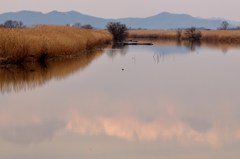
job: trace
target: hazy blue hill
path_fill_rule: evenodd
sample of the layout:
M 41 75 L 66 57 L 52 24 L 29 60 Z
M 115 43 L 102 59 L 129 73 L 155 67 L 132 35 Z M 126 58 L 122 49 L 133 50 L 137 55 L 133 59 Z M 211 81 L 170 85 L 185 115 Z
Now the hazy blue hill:
M 106 24 L 108 21 L 105 19 L 91 16 L 82 14 L 74 11 L 66 12 L 60 12 L 55 11 L 45 14 L 45 21 L 40 22 L 46 24 L 63 24 L 61 25 L 69 24 L 73 24 L 78 22 L 82 24 L 82 25 L 86 24 L 90 24 L 98 28 L 104 28 Z
M 0 15 L 0 23 L 2 23 L 6 21 L 7 20 L 16 20 L 23 21 L 24 24 L 28 26 L 34 25 L 37 24 L 53 24 L 60 25 L 73 24 L 79 22 L 84 25 L 85 24 L 91 24 L 96 27 L 101 28 L 105 27 L 105 26 L 108 21 L 108 20 L 101 18 L 99 18 L 82 14 L 74 11 L 67 12 L 63 12 L 53 11 L 45 14 L 40 12 L 28 11 L 21 11 L 19 12 L 12 12 L 1 14 Z
M 169 29 L 184 28 L 188 28 L 192 26 L 199 27 L 203 27 L 213 29 L 215 29 L 219 27 L 222 21 L 220 20 L 213 20 L 197 18 L 193 17 L 189 15 L 183 14 L 174 14 L 166 12 L 164 12 L 157 15 L 141 19 L 137 18 L 129 20 L 128 18 L 124 19 L 120 19 L 121 22 L 129 24 L 129 26 L 134 27 L 132 28 L 137 28 L 156 29 Z
M 25 11 L 21 11 L 19 12 L 11 12 L 0 14 L 0 23 L 2 23 L 6 21 L 7 20 L 16 20 L 23 21 L 25 25 L 31 25 L 36 23 L 34 22 L 44 19 L 43 14 L 41 12 Z
M 223 20 L 219 18 L 217 19 L 206 19 L 193 17 L 189 15 L 185 14 L 174 14 L 166 12 L 163 12 L 157 15 L 144 18 L 131 18 L 111 19 L 107 19 L 86 15 L 75 11 L 63 12 L 53 11 L 45 14 L 40 12 L 28 11 L 22 11 L 18 12 L 12 12 L 0 14 L 0 24 L 8 20 L 22 20 L 25 25 L 30 26 L 36 24 L 53 24 L 60 25 L 73 24 L 79 22 L 83 25 L 86 24 L 90 24 L 97 28 L 104 28 L 109 21 L 119 21 L 123 23 L 132 28 L 158 29 L 168 29 L 187 28 L 192 26 L 199 27 L 203 27 L 211 29 L 215 29 L 218 28 Z M 234 24 L 238 24 L 236 21 Z

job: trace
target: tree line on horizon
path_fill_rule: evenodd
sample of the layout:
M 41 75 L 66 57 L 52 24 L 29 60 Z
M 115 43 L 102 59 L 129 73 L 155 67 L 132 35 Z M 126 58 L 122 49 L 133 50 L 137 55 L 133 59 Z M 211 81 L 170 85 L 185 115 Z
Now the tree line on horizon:
M 20 21 L 12 20 L 8 20 L 4 22 L 5 23 L 0 24 L 0 27 L 5 28 L 26 28 L 27 26 L 22 23 L 24 22 Z M 94 29 L 94 27 L 90 24 L 81 25 L 81 23 L 77 22 L 78 23 L 72 24 L 73 25 L 68 24 L 65 26 L 79 27 L 87 29 Z
M 6 20 L 4 23 L 0 24 L 0 27 L 9 28 L 26 28 L 27 26 L 23 24 L 23 22 L 22 21 L 10 20 Z M 230 26 L 229 22 L 225 20 L 224 20 L 217 29 L 218 30 L 240 30 L 240 26 L 234 27 L 236 28 L 230 27 Z M 79 27 L 87 29 L 94 29 L 94 27 L 90 24 L 85 24 L 83 25 L 79 22 L 77 22 L 73 24 L 66 24 L 66 26 Z M 135 28 L 127 27 L 129 31 L 130 30 L 146 30 L 148 29 L 140 28 Z M 212 30 L 207 28 L 202 27 L 198 28 L 199 27 L 194 27 L 195 29 L 200 30 Z M 184 29 L 186 30 L 191 28 L 193 27 L 188 27 L 190 28 L 179 28 L 178 31 L 179 29 L 184 30 Z M 120 23 L 118 22 L 109 22 L 106 26 L 107 29 L 109 23 Z
M 0 27 L 9 28 L 26 28 L 26 26 L 24 25 L 22 21 L 8 20 L 6 21 L 2 24 L 0 24 Z

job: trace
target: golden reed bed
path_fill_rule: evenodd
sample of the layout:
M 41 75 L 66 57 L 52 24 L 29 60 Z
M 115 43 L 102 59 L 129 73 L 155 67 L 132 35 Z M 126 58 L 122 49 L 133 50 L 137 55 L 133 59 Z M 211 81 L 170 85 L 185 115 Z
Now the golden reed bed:
M 30 61 L 33 62 L 40 61 L 48 57 L 70 56 L 75 54 L 79 54 L 86 51 L 98 46 L 105 44 L 112 39 L 111 35 L 106 31 L 82 29 L 77 27 L 55 26 L 37 26 L 32 28 L 16 29 L 0 28 L 0 64 L 11 63 L 21 63 Z
M 199 32 L 202 34 L 201 41 L 207 42 L 220 43 L 239 43 L 240 45 L 240 30 L 204 30 Z M 129 37 L 132 38 L 149 38 L 172 40 L 176 40 L 177 38 L 177 30 L 130 30 L 129 33 Z M 181 34 L 183 39 L 184 39 L 185 34 L 184 36 L 185 31 L 183 29 Z

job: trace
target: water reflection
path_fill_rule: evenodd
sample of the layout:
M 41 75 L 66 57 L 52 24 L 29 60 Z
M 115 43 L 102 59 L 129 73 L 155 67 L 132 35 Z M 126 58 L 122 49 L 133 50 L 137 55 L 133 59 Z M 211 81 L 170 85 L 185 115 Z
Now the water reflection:
M 150 122 L 145 122 L 135 119 L 131 117 L 125 118 L 112 118 L 88 119 L 80 116 L 76 116 L 73 121 L 70 121 L 67 126 L 67 130 L 73 132 L 78 133 L 81 135 L 98 135 L 102 134 L 115 137 L 121 138 L 127 140 L 153 141 L 159 140 L 157 141 L 177 141 L 181 143 L 205 143 L 215 147 L 216 145 L 218 148 L 223 141 L 228 139 L 221 137 L 221 133 L 211 127 L 208 131 L 202 132 L 204 131 L 198 131 L 186 123 L 178 120 L 170 122 L 161 120 L 157 120 Z M 234 139 L 235 140 L 239 137 L 235 136 Z
M 92 61 L 101 55 L 102 55 L 103 51 L 98 50 L 100 51 L 95 51 L 87 54 L 83 54 L 81 57 L 75 58 L 63 59 L 65 60 L 49 61 L 44 64 L 45 65 L 39 64 L 28 64 L 21 66 L 11 66 L 1 67 L 0 70 L 0 92 L 3 93 L 9 93 L 13 91 L 18 92 L 22 90 L 32 89 L 38 86 L 42 86 L 43 85 L 47 82 L 53 79 L 58 79 L 56 80 L 64 79 L 74 73 L 83 69 L 89 65 Z
M 164 118 L 160 116 L 151 121 L 148 121 L 132 116 L 119 117 L 124 114 L 116 114 L 116 117 L 102 116 L 94 116 L 90 114 L 82 115 L 80 111 L 75 111 L 72 113 L 67 113 L 58 121 L 52 121 L 48 119 L 44 119 L 41 115 L 38 120 L 31 118 L 24 118 L 28 120 L 28 122 L 23 124 L 21 118 L 10 116 L 16 120 L 12 121 L 6 120 L 0 124 L 0 138 L 5 141 L 20 144 L 36 144 L 44 142 L 44 141 L 51 142 L 54 136 L 60 132 L 75 133 L 81 136 L 104 136 L 122 139 L 127 141 L 138 142 L 152 141 L 165 142 L 177 142 L 186 145 L 203 145 L 201 144 L 207 145 L 212 148 L 219 148 L 233 142 L 240 142 L 240 125 L 227 126 L 219 125 L 217 121 L 209 121 L 205 119 L 188 118 L 182 119 L 182 117 L 175 117 L 168 110 L 163 113 L 168 113 Z M 29 116 L 29 112 L 25 115 Z
M 193 52 L 193 51 L 197 51 L 195 50 L 201 46 L 201 42 L 199 41 L 194 42 L 196 41 L 187 41 L 189 42 L 185 42 L 183 45 L 187 48 Z
M 239 158 L 240 138 L 240 102 L 239 98 L 240 90 L 240 75 L 236 73 L 240 66 L 239 60 L 240 56 L 239 49 L 229 49 L 228 54 L 222 54 L 220 49 L 207 48 L 198 46 L 194 52 L 184 46 L 166 42 L 160 45 L 148 46 L 130 46 L 126 48 L 108 48 L 102 53 L 93 54 L 83 60 L 77 59 L 73 61 L 69 60 L 69 64 L 60 61 L 56 66 L 50 63 L 45 67 L 37 66 L 25 68 L 27 73 L 23 75 L 13 75 L 8 72 L 25 72 L 21 69 L 17 71 L 8 70 L 5 76 L 1 73 L 1 78 L 6 80 L 1 84 L 8 88 L 14 84 L 21 89 L 29 89 L 28 81 L 32 85 L 40 86 L 52 79 L 62 79 L 75 72 L 75 76 L 56 82 L 49 82 L 47 86 L 36 89 L 0 95 L 0 157 L 7 159 L 30 158 L 75 159 L 81 158 L 94 159 L 98 158 L 129 159 L 137 158 L 144 159 L 164 158 L 169 159 L 204 158 L 209 159 L 213 158 L 224 159 L 230 156 L 234 159 Z M 77 72 L 86 66 L 98 57 L 85 71 Z M 175 61 L 168 60 L 161 61 L 173 56 Z M 120 69 L 124 67 L 124 72 Z
M 150 42 L 154 44 L 154 45 L 163 46 L 173 46 L 184 47 L 191 51 L 194 51 L 198 49 L 199 48 L 204 48 L 213 49 L 222 50 L 223 53 L 227 53 L 228 50 L 233 49 L 239 49 L 240 47 L 238 44 L 230 43 L 223 43 L 205 42 L 191 42 L 185 41 L 167 40 L 163 40 L 145 39 L 138 39 L 138 41 L 143 42 Z
M 34 122 L 30 124 L 20 125 L 5 126 L 5 127 L 1 125 L 0 128 L 1 128 L 0 132 L 1 136 L 2 139 L 8 142 L 14 143 L 18 144 L 23 145 L 35 144 L 40 143 L 44 141 L 51 141 L 54 136 L 56 133 L 58 131 L 64 128 L 65 125 L 66 124 L 58 121 L 45 121 L 45 123 L 39 122 Z M 31 119 L 28 120 L 31 121 Z

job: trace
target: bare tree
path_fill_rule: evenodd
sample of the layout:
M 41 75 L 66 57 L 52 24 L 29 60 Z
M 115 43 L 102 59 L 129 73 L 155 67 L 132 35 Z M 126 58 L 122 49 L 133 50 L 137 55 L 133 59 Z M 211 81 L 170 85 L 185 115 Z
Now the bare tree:
M 221 24 L 220 28 L 218 29 L 223 30 L 227 30 L 229 26 L 229 23 L 227 21 L 223 21 Z
M 127 30 L 128 32 L 128 30 L 127 26 L 124 24 L 119 23 L 121 22 L 109 22 L 106 27 L 108 30 L 113 36 L 114 43 L 115 42 L 122 42 L 127 38 L 128 34 Z

